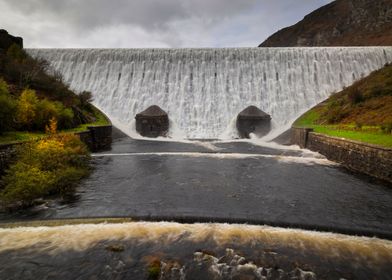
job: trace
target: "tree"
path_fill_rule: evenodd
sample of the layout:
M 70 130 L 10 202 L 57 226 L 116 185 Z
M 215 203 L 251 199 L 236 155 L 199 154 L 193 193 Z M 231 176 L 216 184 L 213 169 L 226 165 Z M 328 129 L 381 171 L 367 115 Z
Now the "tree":
M 14 119 L 16 106 L 16 102 L 15 100 L 10 94 L 8 90 L 8 86 L 6 82 L 2 79 L 0 79 L 0 134 L 1 134 L 12 129 L 14 124 Z
M 80 104 L 82 108 L 84 108 L 88 107 L 89 103 L 91 103 L 93 100 L 92 93 L 88 91 L 84 91 L 79 94 L 79 96 Z
M 26 89 L 25 89 L 22 93 L 18 100 L 16 117 L 17 121 L 22 127 L 23 128 L 25 128 L 29 130 L 33 129 L 33 127 L 35 123 L 35 119 L 37 115 L 37 110 L 39 101 L 34 90 Z

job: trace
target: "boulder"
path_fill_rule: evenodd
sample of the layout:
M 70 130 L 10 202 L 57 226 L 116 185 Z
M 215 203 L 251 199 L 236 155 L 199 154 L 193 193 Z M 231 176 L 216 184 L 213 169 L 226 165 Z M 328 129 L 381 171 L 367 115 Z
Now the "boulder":
M 0 50 L 6 51 L 11 46 L 14 44 L 18 45 L 21 48 L 23 48 L 23 39 L 20 37 L 15 37 L 9 34 L 8 33 L 6 30 L 2 29 L 0 29 Z
M 160 136 L 165 137 L 169 129 L 169 119 L 167 113 L 157 106 L 151 106 L 142 112 L 138 113 L 135 118 L 136 120 L 136 129 L 139 134 L 145 137 L 155 138 Z
M 254 133 L 260 137 L 266 135 L 270 131 L 271 127 L 271 116 L 254 106 L 250 106 L 238 114 L 236 124 L 237 129 L 239 134 L 241 138 L 250 138 L 249 134 Z

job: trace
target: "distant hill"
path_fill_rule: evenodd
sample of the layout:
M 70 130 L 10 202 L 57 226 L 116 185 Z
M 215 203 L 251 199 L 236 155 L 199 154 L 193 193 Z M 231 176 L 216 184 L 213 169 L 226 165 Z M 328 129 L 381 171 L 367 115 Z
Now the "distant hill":
M 282 29 L 271 36 L 258 47 L 279 47 L 302 46 L 376 46 L 380 45 L 388 46 L 392 45 L 392 0 L 338 0 L 322 7 L 308 15 L 304 19 L 293 26 Z

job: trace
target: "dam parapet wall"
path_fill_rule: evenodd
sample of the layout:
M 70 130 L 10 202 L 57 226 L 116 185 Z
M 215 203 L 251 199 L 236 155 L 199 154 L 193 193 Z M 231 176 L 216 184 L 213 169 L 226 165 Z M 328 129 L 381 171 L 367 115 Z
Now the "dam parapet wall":
M 308 128 L 291 128 L 291 143 L 310 150 L 313 151 L 318 152 L 328 158 L 328 159 L 339 163 L 351 170 L 369 175 L 376 178 L 392 183 L 392 149 L 375 145 L 365 143 L 346 139 L 329 136 L 313 132 L 313 130 Z

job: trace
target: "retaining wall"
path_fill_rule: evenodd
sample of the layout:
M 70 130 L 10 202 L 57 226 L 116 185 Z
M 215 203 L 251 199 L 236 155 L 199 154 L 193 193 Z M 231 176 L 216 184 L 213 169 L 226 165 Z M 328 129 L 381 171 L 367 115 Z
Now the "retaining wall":
M 337 162 L 350 169 L 356 171 L 384 180 L 392 183 L 392 149 L 364 143 L 356 141 L 339 138 L 316 133 L 312 129 L 306 128 L 292 128 L 291 135 L 291 143 L 298 145 L 302 148 L 306 148 L 319 153 L 325 156 L 330 160 Z

